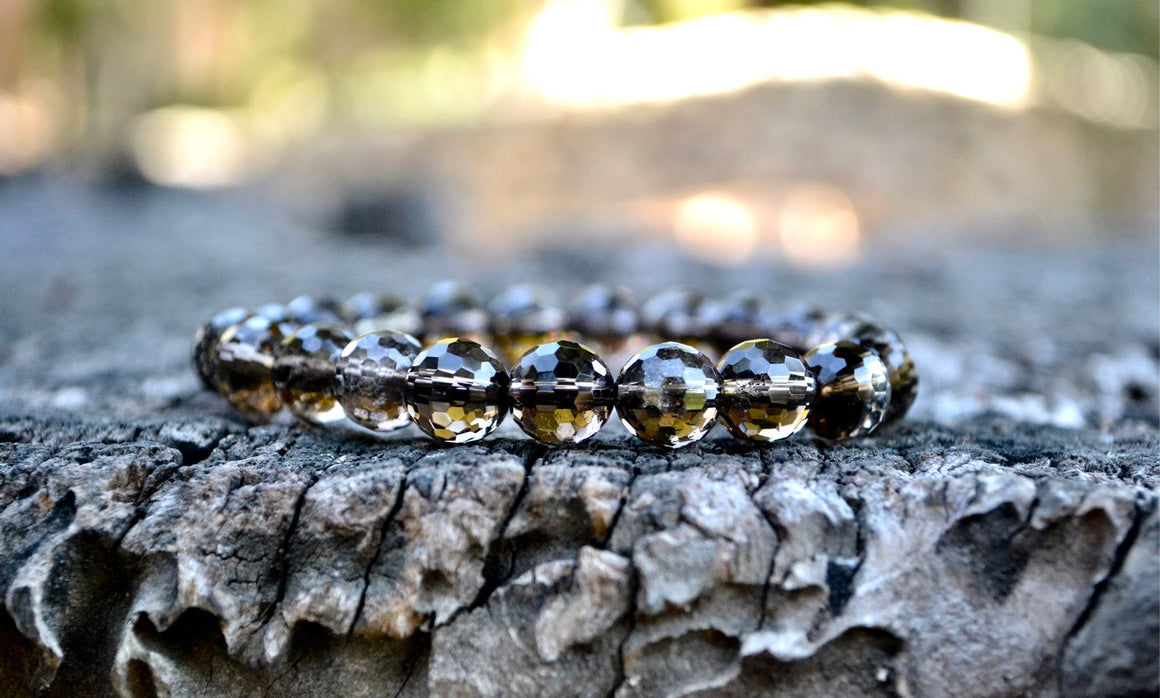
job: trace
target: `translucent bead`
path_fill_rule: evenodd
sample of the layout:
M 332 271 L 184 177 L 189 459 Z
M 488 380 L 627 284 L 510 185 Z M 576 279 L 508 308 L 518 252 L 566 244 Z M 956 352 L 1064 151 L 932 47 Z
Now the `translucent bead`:
M 308 324 L 301 327 L 283 341 L 279 348 L 273 376 L 285 406 L 298 418 L 309 423 L 322 425 L 341 421 L 345 414 L 335 395 L 335 365 L 343 350 L 352 340 L 351 335 L 341 326 L 330 324 Z
M 773 314 L 768 326 L 759 336 L 769 337 L 781 343 L 794 348 L 801 352 L 805 352 L 823 342 L 813 342 L 810 335 L 817 330 L 818 324 L 826 315 L 825 311 L 811 303 L 799 302 L 777 309 Z
M 817 382 L 817 395 L 807 423 L 815 434 L 826 439 L 841 440 L 869 434 L 881 424 L 891 399 L 891 389 L 885 364 L 873 351 L 853 342 L 844 340 L 837 342 L 824 344 L 808 352 L 804 358 Z
M 346 345 L 337 362 L 335 370 L 335 393 L 348 418 L 359 425 L 375 431 L 390 431 L 406 425 L 411 420 L 404 399 L 406 375 L 421 348 L 417 339 L 407 334 L 389 331 L 377 331 L 359 336 Z
M 339 324 L 343 322 L 339 310 L 339 305 L 334 299 L 315 299 L 309 296 L 299 296 L 285 305 L 285 319 L 298 325 L 326 323 L 331 324 Z
M 711 361 L 693 347 L 675 342 L 666 342 L 647 347 L 629 360 L 617 381 L 617 412 L 627 429 L 649 445 L 679 448 L 701 440 L 712 428 L 718 416 L 717 400 L 720 389 L 720 379 Z
M 673 289 L 659 294 L 649 299 L 641 308 L 642 325 L 656 341 L 678 341 L 686 344 L 709 356 L 716 356 L 718 352 L 710 338 L 712 324 L 716 315 L 714 304 L 698 292 L 682 289 Z
M 791 348 L 768 339 L 758 339 L 741 342 L 725 353 L 718 365 L 722 386 L 718 404 L 723 422 L 734 436 L 755 441 L 770 442 L 788 437 L 805 426 L 815 394 L 815 378 L 796 351 Z
M 578 444 L 596 434 L 607 421 L 615 404 L 616 386 L 608 368 L 591 349 L 575 342 L 564 340 L 538 346 L 524 354 L 512 372 L 509 392 L 513 417 L 524 432 L 538 441 L 548 444 Z
M 917 369 L 913 360 L 900 337 L 894 332 L 869 323 L 860 323 L 850 334 L 851 340 L 875 352 L 886 366 L 891 389 L 890 405 L 882 422 L 889 423 L 902 418 L 910 408 L 917 396 L 919 380 Z
M 844 340 L 852 340 L 852 334 L 862 326 L 870 322 L 869 317 L 861 313 L 825 313 L 815 321 L 805 340 L 810 348 L 833 342 Z
M 648 340 L 645 334 L 640 331 L 640 316 L 631 295 L 627 290 L 597 284 L 585 288 L 577 295 L 567 311 L 567 327 L 577 333 L 580 341 L 589 346 L 613 368 L 622 367 L 632 355 L 647 346 Z
M 457 282 L 445 281 L 434 285 L 429 292 L 422 306 L 423 333 L 425 341 L 430 342 L 451 337 L 458 337 L 471 340 L 481 344 L 487 341 L 488 318 L 478 297 L 467 287 Z
M 277 350 L 284 338 L 278 324 L 261 315 L 252 315 L 243 321 L 232 326 L 223 332 L 220 339 L 214 377 L 216 388 L 236 409 L 248 414 L 273 414 L 282 408 L 280 393 L 272 380 Z
M 742 291 L 733 293 L 721 300 L 703 304 L 699 312 L 701 319 L 700 323 L 707 328 L 710 340 L 717 351 L 722 354 L 741 341 L 769 336 L 768 329 L 775 320 L 775 314 L 772 301 L 768 296 Z
M 403 300 L 391 295 L 379 295 L 368 293 L 360 293 L 343 302 L 341 313 L 356 335 L 382 331 L 392 331 L 415 335 L 422 331 L 422 318 L 417 310 L 407 305 Z
M 442 442 L 465 443 L 481 439 L 496 429 L 506 415 L 509 377 L 497 356 L 476 342 L 457 338 L 449 338 L 437 342 L 420 352 L 407 375 L 404 395 L 408 411 L 419 428 L 432 437 Z
M 508 289 L 494 298 L 488 307 L 490 318 L 490 329 L 494 345 L 507 365 L 515 365 L 523 354 L 538 345 L 560 338 L 564 322 L 564 314 L 555 296 L 545 289 L 531 284 L 521 284 Z
M 246 319 L 251 313 L 243 308 L 232 308 L 216 314 L 203 324 L 194 335 L 191 356 L 195 371 L 203 387 L 208 390 L 217 390 L 215 376 L 221 335 L 229 327 Z

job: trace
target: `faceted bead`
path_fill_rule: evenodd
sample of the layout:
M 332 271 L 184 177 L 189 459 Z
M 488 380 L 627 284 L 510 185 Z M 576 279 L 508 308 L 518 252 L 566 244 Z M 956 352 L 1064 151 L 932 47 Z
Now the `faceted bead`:
M 221 335 L 229 327 L 246 319 L 251 313 L 243 308 L 232 308 L 216 314 L 198 329 L 194 336 L 192 348 L 192 359 L 195 371 L 203 387 L 208 390 L 216 390 L 215 376 Z
M 444 338 L 457 337 L 471 340 L 483 344 L 487 339 L 488 318 L 478 297 L 467 287 L 457 282 L 445 281 L 434 285 L 429 292 L 422 306 L 423 335 L 426 341 L 431 342 Z
M 810 348 L 833 342 L 852 339 L 853 333 L 864 324 L 869 324 L 869 317 L 861 313 L 825 313 L 816 320 L 806 337 L 806 341 Z
M 627 290 L 596 284 L 582 290 L 568 308 L 566 326 L 577 333 L 580 341 L 591 347 L 612 367 L 622 367 L 631 356 L 648 344 L 648 339 L 640 330 L 640 316 L 631 295 Z
M 769 442 L 785 438 L 799 431 L 806 423 L 815 394 L 815 378 L 798 353 L 791 348 L 768 339 L 755 339 L 740 343 L 725 353 L 718 365 L 722 386 L 718 404 L 722 420 L 731 433 L 738 438 Z
M 248 414 L 273 414 L 282 408 L 280 394 L 273 380 L 273 370 L 277 352 L 284 337 L 278 324 L 261 315 L 253 315 L 230 327 L 221 335 L 214 377 L 217 390 L 237 409 Z
M 815 434 L 826 439 L 841 440 L 870 434 L 882 422 L 891 399 L 891 389 L 885 364 L 873 351 L 853 342 L 844 340 L 818 346 L 805 355 L 805 362 L 817 380 L 817 395 L 807 423 Z
M 281 343 L 274 369 L 274 382 L 278 386 L 284 404 L 299 419 L 312 424 L 328 424 L 343 420 L 344 412 L 335 395 L 335 366 L 343 350 L 352 340 L 351 335 L 341 326 L 330 324 L 308 324 L 302 326 Z
M 772 300 L 766 296 L 745 291 L 734 293 L 719 301 L 704 304 L 700 312 L 702 324 L 707 327 L 710 340 L 718 352 L 723 353 L 738 343 L 746 340 L 768 336 L 768 329 L 775 317 Z
M 700 293 L 682 289 L 673 289 L 659 294 L 649 299 L 641 308 L 642 325 L 655 337 L 662 340 L 680 340 L 704 352 L 716 353 L 708 339 L 709 334 L 708 315 L 703 307 L 707 301 Z
M 779 309 L 774 312 L 769 324 L 759 336 L 769 337 L 781 343 L 794 348 L 801 352 L 808 351 L 820 343 L 812 343 L 811 334 L 817 330 L 819 321 L 826 316 L 825 311 L 812 303 L 798 302 Z
M 506 415 L 508 390 L 510 379 L 498 357 L 476 342 L 457 338 L 448 338 L 439 341 L 420 352 L 407 375 L 404 395 L 408 411 L 415 422 L 425 433 L 442 442 L 465 443 L 481 439 L 498 427 Z
M 348 299 L 342 306 L 342 314 L 347 323 L 352 327 L 356 335 L 389 330 L 413 335 L 422 332 L 422 321 L 419 312 L 395 296 L 360 293 Z
M 343 322 L 339 312 L 339 304 L 334 299 L 315 299 L 309 296 L 299 296 L 285 305 L 286 319 L 299 325 L 324 323 L 333 324 L 339 324 Z
M 494 345 L 507 365 L 515 365 L 523 354 L 536 346 L 559 338 L 564 325 L 564 313 L 555 297 L 545 289 L 529 284 L 521 284 L 508 289 L 494 298 L 489 305 L 490 327 Z
M 875 352 L 886 366 L 891 389 L 890 405 L 882 422 L 889 423 L 898 420 L 906 414 L 917 396 L 919 380 L 917 369 L 911 356 L 899 336 L 894 332 L 869 323 L 860 323 L 850 334 L 851 340 Z
M 717 419 L 717 401 L 720 388 L 720 379 L 711 361 L 693 347 L 675 342 L 665 342 L 647 347 L 629 360 L 617 381 L 617 413 L 628 430 L 650 445 L 679 448 L 700 440 L 711 430 Z
M 375 431 L 390 431 L 404 426 L 411 421 L 404 400 L 406 375 L 421 348 L 417 339 L 407 334 L 389 331 L 377 331 L 359 336 L 346 345 L 337 362 L 335 370 L 335 393 L 348 418 L 359 425 Z
M 563 340 L 540 345 L 524 354 L 512 372 L 509 392 L 513 417 L 524 432 L 538 441 L 548 444 L 578 444 L 596 434 L 608 419 L 615 404 L 616 386 L 607 366 L 588 347 L 571 341 Z

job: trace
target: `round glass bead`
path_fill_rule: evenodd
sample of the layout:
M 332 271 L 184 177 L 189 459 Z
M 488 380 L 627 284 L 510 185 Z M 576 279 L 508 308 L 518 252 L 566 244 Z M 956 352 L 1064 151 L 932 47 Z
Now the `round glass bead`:
M 567 327 L 578 334 L 580 341 L 594 349 L 611 367 L 622 367 L 631 356 L 648 344 L 648 339 L 640 330 L 640 316 L 632 297 L 627 290 L 596 284 L 583 289 L 576 297 L 567 312 Z
M 819 323 L 826 315 L 825 311 L 813 304 L 805 302 L 797 302 L 779 309 L 774 312 L 767 328 L 759 335 L 768 337 L 802 352 L 808 351 L 822 342 L 812 343 L 812 333 L 816 331 Z
M 419 353 L 407 374 L 404 394 L 408 412 L 421 430 L 440 442 L 465 443 L 481 439 L 498 427 L 506 414 L 509 377 L 497 356 L 474 341 L 456 338 L 448 338 L 437 342 Z
M 715 354 L 715 350 L 708 338 L 712 312 L 715 307 L 704 298 L 700 293 L 682 289 L 673 289 L 661 293 L 649 299 L 641 308 L 641 324 L 657 339 L 675 339 L 686 343 L 703 352 Z
M 540 442 L 553 445 L 579 443 L 595 435 L 607 421 L 615 404 L 616 386 L 608 368 L 591 349 L 575 342 L 563 340 L 537 346 L 523 355 L 512 372 L 509 393 L 513 417 L 524 432 Z
M 701 309 L 702 324 L 708 329 L 710 340 L 719 353 L 723 353 L 738 343 L 746 340 L 768 336 L 768 330 L 774 319 L 773 303 L 768 296 L 742 291 L 734 293 L 719 301 L 704 304 Z
M 901 339 L 895 332 L 864 322 L 853 329 L 850 334 L 851 340 L 875 352 L 886 366 L 891 389 L 891 400 L 882 423 L 890 423 L 903 417 L 910 408 L 917 396 L 919 380 L 917 369 L 913 360 Z
M 203 387 L 208 390 L 216 390 L 215 374 L 221 336 L 229 327 L 244 320 L 251 314 L 248 310 L 239 307 L 229 309 L 216 314 L 203 324 L 194 335 L 192 349 L 192 360 L 195 371 Z
M 488 318 L 478 297 L 467 287 L 457 282 L 445 281 L 434 285 L 429 292 L 422 306 L 422 332 L 427 341 L 458 337 L 482 343 L 486 341 Z
M 641 319 L 644 326 L 655 334 L 673 337 L 696 337 L 701 336 L 700 330 L 704 329 L 702 318 L 697 314 L 705 299 L 701 294 L 683 289 L 670 289 L 650 298 L 641 308 Z
M 273 381 L 273 371 L 277 352 L 284 337 L 278 324 L 261 315 L 252 315 L 241 322 L 231 326 L 222 333 L 219 343 L 214 378 L 216 388 L 236 409 L 248 414 L 273 414 L 282 408 L 281 395 Z
M 295 298 L 285 305 L 285 319 L 299 325 L 324 323 L 335 324 L 341 324 L 343 321 L 340 315 L 339 303 L 332 299 L 316 299 L 304 295 Z
M 335 393 L 348 419 L 359 425 L 375 431 L 390 431 L 404 426 L 411 421 L 404 399 L 406 375 L 421 348 L 419 341 L 409 334 L 390 331 L 378 331 L 359 336 L 346 345 L 337 361 L 335 369 Z
M 524 353 L 536 346 L 559 338 L 564 322 L 564 314 L 555 297 L 547 290 L 531 284 L 520 284 L 512 287 L 495 297 L 489 305 L 491 335 L 496 349 L 507 365 L 514 365 Z
M 732 434 L 739 438 L 763 442 L 769 442 L 785 438 L 797 432 L 806 424 L 815 394 L 815 378 L 798 353 L 791 348 L 768 339 L 756 339 L 742 342 L 726 352 L 718 364 L 722 387 L 718 403 L 721 419 Z
M 720 379 L 711 361 L 691 346 L 674 342 L 665 342 L 650 346 L 634 355 L 625 366 L 617 381 L 617 413 L 628 430 L 649 445 L 679 448 L 700 440 L 711 430 L 718 417 L 717 401 L 720 388 Z
M 306 324 L 282 341 L 274 368 L 273 377 L 286 407 L 301 420 L 315 424 L 328 424 L 341 421 L 345 415 L 335 393 L 335 366 L 343 350 L 352 340 L 351 335 L 341 326 L 330 324 Z
M 825 313 L 815 321 L 805 340 L 810 348 L 842 340 L 852 340 L 852 336 L 862 325 L 869 324 L 869 319 L 866 315 L 859 313 Z
M 341 313 L 356 335 L 382 331 L 392 331 L 415 335 L 422 331 L 422 320 L 418 311 L 395 296 L 360 293 L 344 301 Z
M 826 439 L 841 440 L 870 434 L 882 422 L 891 399 L 891 389 L 885 364 L 873 351 L 846 339 L 818 346 L 803 357 L 817 381 L 817 394 L 807 423 L 815 434 Z

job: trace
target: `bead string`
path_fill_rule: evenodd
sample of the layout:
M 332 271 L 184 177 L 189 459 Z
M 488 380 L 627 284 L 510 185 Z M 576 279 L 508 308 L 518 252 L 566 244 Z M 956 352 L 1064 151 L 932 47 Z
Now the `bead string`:
M 308 424 L 327 425 L 345 420 L 375 432 L 392 431 L 413 422 L 430 437 L 446 443 L 471 443 L 493 432 L 510 412 L 521 430 L 545 445 L 577 444 L 595 435 L 615 411 L 628 430 L 649 445 L 678 449 L 702 439 L 719 419 L 736 438 L 759 442 L 780 441 L 807 426 L 819 437 L 837 441 L 866 435 L 906 414 L 917 393 L 918 378 L 914 363 L 898 335 L 859 315 L 829 314 L 807 305 L 776 311 L 764 297 L 739 293 L 717 302 L 686 291 L 669 291 L 651 299 L 637 310 L 624 292 L 601 286 L 586 288 L 566 314 L 531 286 L 512 287 L 485 308 L 462 285 L 436 285 L 419 309 L 389 297 L 360 294 L 340 304 L 299 297 L 285 305 L 271 304 L 252 311 L 236 307 L 213 316 L 195 334 L 192 362 L 204 386 L 223 395 L 234 407 L 251 416 L 269 415 L 285 408 Z M 599 355 L 625 358 L 617 375 Z M 652 335 L 679 338 L 644 346 Z M 707 354 L 721 354 L 716 365 Z

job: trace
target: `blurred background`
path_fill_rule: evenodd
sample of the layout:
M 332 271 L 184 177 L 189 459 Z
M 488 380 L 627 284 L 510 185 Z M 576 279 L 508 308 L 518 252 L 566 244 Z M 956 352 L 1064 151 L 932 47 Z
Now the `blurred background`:
M 1123 221 L 1154 221 L 1158 204 L 1158 3 L 1154 0 L 908 0 L 847 4 L 724 0 L 0 0 L 0 176 L 65 170 L 113 187 L 244 188 L 311 227 L 417 247 L 434 245 L 471 259 L 504 258 L 521 249 L 642 240 L 674 245 L 690 256 L 721 268 L 764 257 L 801 268 L 843 268 L 869 246 L 922 243 L 949 235 L 993 235 L 993 221 L 1018 221 L 1024 236 L 1116 235 Z

